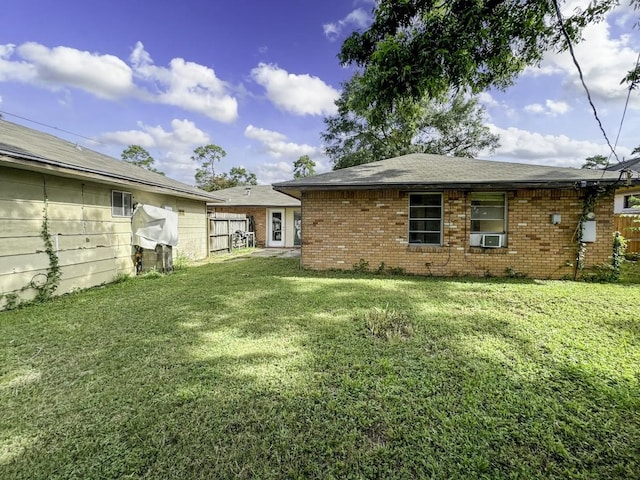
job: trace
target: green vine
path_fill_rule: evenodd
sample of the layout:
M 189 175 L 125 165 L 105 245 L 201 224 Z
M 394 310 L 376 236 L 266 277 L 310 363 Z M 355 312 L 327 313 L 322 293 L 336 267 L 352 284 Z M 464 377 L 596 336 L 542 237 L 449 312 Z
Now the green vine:
M 621 267 L 625 260 L 625 256 L 627 245 L 627 241 L 619 232 L 615 232 L 613 239 L 612 271 L 611 277 L 613 281 L 617 281 L 619 278 Z
M 577 228 L 576 237 L 576 257 L 574 275 L 574 280 L 577 279 L 579 272 L 583 271 L 585 267 L 585 260 L 587 248 L 587 244 L 583 240 L 583 231 L 584 223 L 589 220 L 588 215 L 594 211 L 597 201 L 601 198 L 611 193 L 614 187 L 610 186 L 595 186 L 585 190 L 585 195 L 583 201 L 583 205 Z M 615 241 L 614 243 L 614 262 L 615 260 Z M 619 272 L 619 266 L 617 271 Z
M 57 289 L 59 285 L 62 274 L 58 256 L 55 249 L 51 234 L 49 230 L 48 207 L 48 203 L 45 196 L 45 205 L 43 211 L 43 220 L 39 236 L 43 241 L 45 249 L 43 252 L 47 254 L 49 261 L 49 266 L 45 274 L 39 274 L 33 277 L 28 285 L 22 287 L 18 292 L 23 292 L 30 289 L 34 289 L 37 292 L 32 302 L 39 303 L 49 300 Z M 8 310 L 14 309 L 20 307 L 29 302 L 21 302 L 19 293 L 13 293 L 0 295 L 0 300 L 4 298 L 5 302 L 4 308 Z
M 43 210 L 43 222 L 41 227 L 40 236 L 44 242 L 45 252 L 49 259 L 49 266 L 47 270 L 45 281 L 38 285 L 32 280 L 31 285 L 37 292 L 35 299 L 36 302 L 41 302 L 50 299 L 58 287 L 62 275 L 59 263 L 59 259 L 52 240 L 52 236 L 49 230 L 48 207 L 48 203 L 45 198 L 45 206 Z

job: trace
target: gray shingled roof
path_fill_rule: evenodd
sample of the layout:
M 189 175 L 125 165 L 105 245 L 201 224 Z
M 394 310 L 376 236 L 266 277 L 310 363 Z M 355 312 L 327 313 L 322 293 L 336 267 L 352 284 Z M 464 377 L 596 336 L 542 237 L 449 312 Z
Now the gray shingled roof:
M 271 185 L 258 185 L 254 186 L 239 186 L 215 191 L 216 196 L 225 200 L 225 206 L 237 206 L 278 207 L 300 207 L 300 201 L 282 193 L 274 190 Z M 216 203 L 215 206 L 223 206 Z
M 180 197 L 195 198 L 205 201 L 214 202 L 220 199 L 215 195 L 178 181 L 127 163 L 48 134 L 0 119 L 0 163 L 20 162 L 21 168 L 39 168 L 46 167 L 71 176 L 91 178 L 113 185 L 128 185 L 135 184 Z
M 475 188 L 495 189 L 508 187 L 523 188 L 541 187 L 552 188 L 568 187 L 580 182 L 616 183 L 619 173 L 591 170 L 482 160 L 426 154 L 410 154 L 402 156 L 329 172 L 286 182 L 273 184 L 275 189 L 296 196 L 303 190 L 350 189 L 379 189 L 398 188 L 402 189 Z
M 614 171 L 629 170 L 640 173 L 640 156 L 635 158 L 629 159 L 624 161 L 609 165 L 605 170 L 610 171 Z

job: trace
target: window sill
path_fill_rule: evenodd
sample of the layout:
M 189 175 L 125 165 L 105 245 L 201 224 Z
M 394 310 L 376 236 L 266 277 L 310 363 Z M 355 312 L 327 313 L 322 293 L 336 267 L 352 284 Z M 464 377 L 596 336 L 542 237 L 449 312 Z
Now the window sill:
M 440 245 L 433 245 L 409 244 L 407 248 L 408 253 L 409 252 L 432 253 L 440 253 L 444 251 L 443 247 Z
M 505 254 L 509 251 L 507 247 L 494 248 L 478 247 L 472 246 L 474 247 L 469 247 L 469 253 L 474 254 L 479 254 L 498 255 Z

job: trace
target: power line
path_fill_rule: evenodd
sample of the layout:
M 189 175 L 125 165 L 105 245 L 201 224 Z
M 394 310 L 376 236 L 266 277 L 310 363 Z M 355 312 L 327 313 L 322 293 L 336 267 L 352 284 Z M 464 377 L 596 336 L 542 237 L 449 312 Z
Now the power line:
M 620 161 L 603 127 L 603 126 L 591 97 L 590 92 L 585 82 L 582 70 L 577 60 L 570 37 L 565 27 L 559 5 L 557 0 L 552 0 L 556 13 L 560 28 L 567 43 L 572 60 L 578 71 L 579 77 L 587 96 L 588 101 L 593 111 L 594 116 L 610 150 L 615 157 L 617 162 L 620 163 Z
M 623 124 L 630 99 L 631 93 L 634 88 L 634 84 L 631 84 L 628 89 L 628 91 L 623 112 L 620 123 L 615 143 L 613 148 L 617 148 L 618 141 L 620 136 Z M 637 70 L 640 63 L 640 51 L 636 61 L 635 70 Z
M 7 115 L 21 119 L 30 122 L 49 128 L 62 132 L 76 136 L 90 141 L 98 144 L 105 145 L 105 144 L 94 139 L 83 135 L 53 126 L 25 117 L 19 115 L 4 111 L 0 110 L 0 114 Z

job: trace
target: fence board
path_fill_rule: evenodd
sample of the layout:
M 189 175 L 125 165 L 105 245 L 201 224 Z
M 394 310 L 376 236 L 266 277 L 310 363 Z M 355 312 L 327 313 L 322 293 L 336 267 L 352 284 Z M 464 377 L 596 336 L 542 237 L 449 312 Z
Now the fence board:
M 614 218 L 615 227 L 627 241 L 627 252 L 632 253 L 640 253 L 640 215 L 616 215 Z
M 248 232 L 249 226 L 248 218 L 244 215 L 239 214 L 217 213 L 209 216 L 209 254 L 224 251 L 231 251 L 234 247 L 234 243 L 233 238 L 236 231 Z

